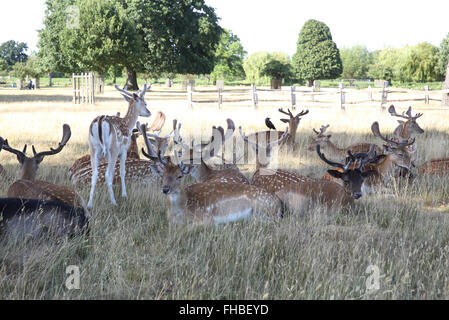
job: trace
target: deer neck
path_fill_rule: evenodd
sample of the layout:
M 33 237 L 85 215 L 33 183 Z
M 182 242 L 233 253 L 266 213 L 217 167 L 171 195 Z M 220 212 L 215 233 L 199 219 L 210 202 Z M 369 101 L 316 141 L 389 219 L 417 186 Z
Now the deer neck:
M 136 124 L 137 120 L 139 116 L 139 113 L 135 105 L 135 102 L 131 101 L 129 104 L 128 110 L 126 114 L 123 119 L 127 127 L 129 133 L 133 132 L 132 131 L 132 130 Z
M 192 172 L 191 174 L 195 179 L 197 182 L 201 182 L 205 180 L 209 177 L 213 170 L 206 165 L 202 159 L 201 158 L 201 163 L 198 165 L 197 165 L 196 169 L 193 174 Z
M 34 181 L 36 177 L 36 170 L 31 163 L 29 164 L 25 163 L 22 169 L 21 175 L 21 179 L 23 180 L 27 180 Z
M 290 121 L 289 126 L 289 131 L 288 135 L 287 140 L 289 144 L 295 144 L 296 136 L 296 132 L 299 124 L 294 121 Z M 284 130 L 283 132 L 285 132 Z
M 185 214 L 186 206 L 187 202 L 186 201 L 185 192 L 181 189 L 167 195 L 167 215 L 169 219 L 173 222 L 177 222 L 181 220 Z
M 391 154 L 388 154 L 383 161 L 378 164 L 377 166 L 377 170 L 382 177 L 383 181 L 387 181 L 393 172 L 394 170 L 395 165 L 392 158 Z
M 324 148 L 322 148 L 324 153 L 328 154 L 330 158 L 335 159 L 339 159 L 339 160 L 346 157 L 346 150 L 338 147 L 333 143 L 330 141 L 328 141 Z

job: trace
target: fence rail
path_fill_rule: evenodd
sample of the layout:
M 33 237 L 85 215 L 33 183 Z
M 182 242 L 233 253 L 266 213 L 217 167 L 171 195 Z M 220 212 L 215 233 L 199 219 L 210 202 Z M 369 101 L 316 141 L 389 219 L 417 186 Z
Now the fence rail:
M 213 104 L 221 108 L 226 104 L 239 103 L 243 103 L 258 108 L 261 103 L 276 103 L 289 104 L 294 110 L 298 104 L 309 104 L 338 105 L 344 110 L 346 105 L 368 104 L 373 106 L 377 105 L 381 108 L 385 110 L 387 103 L 398 102 L 408 102 L 423 101 L 428 104 L 432 101 L 441 102 L 443 94 L 449 94 L 449 90 L 431 90 L 426 86 L 421 90 L 416 90 L 397 88 L 389 88 L 385 86 L 382 88 L 373 88 L 359 89 L 345 88 L 341 83 L 339 88 L 309 88 L 283 87 L 280 89 L 274 89 L 252 86 L 248 88 L 225 88 L 212 89 L 206 88 L 200 89 L 187 86 L 187 98 L 189 107 L 199 106 L 202 104 Z

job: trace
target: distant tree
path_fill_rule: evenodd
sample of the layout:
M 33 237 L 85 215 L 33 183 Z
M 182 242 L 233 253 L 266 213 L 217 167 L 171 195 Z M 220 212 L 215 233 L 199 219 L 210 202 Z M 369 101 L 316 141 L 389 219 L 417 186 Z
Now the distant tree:
M 396 48 L 387 47 L 379 51 L 372 52 L 372 63 L 369 68 L 368 72 L 368 76 L 375 79 L 396 80 L 399 72 L 397 70 L 398 66 L 398 62 L 401 55 L 401 50 Z
M 9 67 L 9 66 L 7 62 L 7 61 L 2 58 L 0 58 L 0 71 L 7 71 Z
M 440 45 L 439 58 L 438 67 L 441 74 L 443 75 L 446 73 L 446 69 L 449 61 L 449 32 L 447 35 L 442 41 Z
M 300 79 L 308 80 L 310 87 L 315 79 L 334 79 L 340 76 L 342 72 L 342 64 L 339 51 L 336 45 L 332 40 L 331 32 L 326 24 L 316 20 L 307 20 L 299 34 L 297 44 L 297 50 L 293 57 L 292 61 L 297 77 Z
M 256 52 L 247 57 L 244 61 L 243 66 L 246 75 L 246 79 L 252 83 L 258 85 L 265 84 L 269 81 L 269 77 L 261 75 L 263 69 L 265 65 L 269 60 L 270 54 L 267 52 Z
M 36 55 L 31 55 L 27 60 L 25 64 L 26 74 L 30 76 L 32 78 L 40 78 L 45 72 L 44 68 L 43 68 L 39 59 Z
M 24 81 L 27 75 L 28 75 L 28 71 L 24 62 L 17 62 L 12 68 L 11 72 L 10 70 L 10 75 L 20 80 Z
M 13 40 L 5 42 L 0 45 L 0 58 L 6 61 L 10 69 L 15 63 L 20 62 L 25 62 L 28 56 L 25 52 L 29 49 L 28 48 L 27 44 L 23 42 L 17 42 Z
M 213 70 L 210 76 L 213 81 L 221 78 L 226 80 L 241 79 L 245 77 L 245 71 L 244 73 L 243 63 L 246 53 L 239 38 L 229 30 L 224 30 L 221 36 L 215 55 L 216 62 Z
M 442 74 L 439 70 L 438 65 L 439 59 L 438 54 L 440 49 L 427 42 L 422 42 L 413 47 L 411 47 L 409 51 L 405 53 L 401 70 L 405 75 L 406 80 L 410 81 L 425 82 L 442 80 Z
M 261 71 L 261 75 L 269 77 L 269 78 L 279 80 L 288 79 L 292 77 L 292 68 L 291 64 L 290 59 L 286 54 L 278 52 L 270 53 L 268 62 L 264 66 Z
M 358 45 L 348 48 L 344 48 L 340 49 L 340 54 L 343 67 L 342 77 L 346 79 L 360 79 L 367 78 L 368 74 L 369 66 L 371 63 L 371 54 L 365 46 Z

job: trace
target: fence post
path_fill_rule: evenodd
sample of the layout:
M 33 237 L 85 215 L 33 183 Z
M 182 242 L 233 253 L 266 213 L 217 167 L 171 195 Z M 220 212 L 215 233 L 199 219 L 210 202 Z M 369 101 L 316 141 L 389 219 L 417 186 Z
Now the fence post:
M 343 89 L 344 89 L 344 84 L 342 81 L 339 85 L 340 91 L 340 102 L 341 110 L 345 110 L 345 93 Z
M 76 85 L 75 80 L 76 82 L 75 73 L 72 73 L 72 79 L 73 95 L 73 104 L 76 104 Z
M 384 81 L 382 90 L 381 107 L 381 111 L 385 111 L 387 102 L 387 98 L 388 92 L 386 89 L 388 85 L 388 82 L 386 81 Z
M 291 86 L 291 100 L 292 110 L 295 110 L 296 108 L 296 95 L 295 90 L 296 92 L 296 88 L 295 86 Z
M 189 82 L 187 85 L 187 93 L 188 107 L 191 108 L 193 107 L 192 100 L 192 86 Z
M 218 108 L 220 109 L 222 105 L 222 90 L 219 86 L 218 91 Z
M 425 104 L 429 104 L 429 87 L 427 84 L 425 87 L 424 85 L 425 95 Z
M 368 101 L 371 102 L 372 102 L 372 96 L 371 85 L 369 85 L 368 88 Z
M 257 109 L 258 107 L 258 97 L 257 90 L 255 85 L 252 85 L 251 89 L 252 95 L 252 100 L 254 108 Z

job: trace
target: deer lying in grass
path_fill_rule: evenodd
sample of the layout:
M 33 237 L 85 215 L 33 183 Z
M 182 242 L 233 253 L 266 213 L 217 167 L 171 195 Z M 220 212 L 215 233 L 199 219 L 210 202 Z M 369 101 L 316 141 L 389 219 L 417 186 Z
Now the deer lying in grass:
M 281 190 L 290 184 L 296 184 L 300 182 L 311 181 L 313 180 L 309 178 L 291 171 L 276 169 L 271 169 L 267 168 L 270 162 L 271 153 L 273 146 L 280 146 L 287 137 L 288 135 L 289 128 L 287 127 L 283 134 L 279 139 L 268 142 L 264 144 L 257 143 L 253 140 L 250 139 L 251 135 L 247 137 L 242 131 L 241 126 L 239 130 L 242 137 L 247 144 L 255 147 L 256 153 L 256 170 L 252 177 L 251 184 L 261 188 L 273 194 L 278 191 Z M 264 154 L 265 159 L 262 158 Z
M 214 179 L 199 183 L 188 186 L 182 186 L 184 177 L 189 174 L 192 167 L 181 162 L 176 163 L 170 158 L 163 157 L 161 153 L 156 154 L 150 143 L 146 143 L 147 151 L 146 156 L 151 157 L 154 161 L 159 160 L 164 167 L 164 171 L 162 179 L 162 192 L 167 195 L 167 215 L 170 222 L 177 223 L 193 223 L 206 224 L 213 223 L 218 224 L 231 222 L 256 216 L 261 217 L 280 217 L 282 213 L 282 208 L 280 200 L 275 196 L 257 187 L 242 183 L 230 182 L 225 182 Z
M 137 143 L 137 137 L 141 134 L 138 129 L 133 129 L 131 137 L 131 142 L 125 162 L 126 171 L 125 172 L 125 180 L 145 184 L 157 182 L 160 178 L 160 165 L 148 160 L 140 159 Z M 91 183 L 92 175 L 93 170 L 91 166 L 90 155 L 87 155 L 75 161 L 75 162 L 71 169 L 70 179 L 74 185 L 86 185 Z M 171 133 L 163 137 L 153 134 L 147 134 L 150 136 L 155 137 L 150 141 L 156 141 L 156 148 L 163 148 L 168 146 L 168 140 L 173 131 Z M 98 183 L 105 183 L 106 172 L 108 165 L 107 159 L 99 162 L 98 169 Z M 165 121 L 165 116 L 162 112 L 158 112 L 158 115 L 150 128 L 145 130 L 159 131 L 159 135 L 162 126 Z M 120 163 L 116 162 L 114 171 L 113 184 L 116 184 L 120 182 Z M 80 160 L 86 158 L 88 159 L 81 162 Z
M 77 209 L 62 202 L 54 200 L 31 199 L 13 198 L 0 198 L 0 234 L 10 236 L 26 236 L 35 239 L 47 235 L 58 237 L 67 236 L 72 236 L 83 233 L 88 233 L 88 223 L 91 216 L 81 208 Z
M 294 116 L 291 111 L 287 108 L 287 112 L 281 108 L 277 111 L 290 117 L 288 119 L 284 118 L 280 119 L 283 123 L 288 123 L 288 127 L 290 132 L 287 137 L 283 142 L 282 145 L 287 145 L 291 148 L 294 148 L 296 140 L 296 134 L 301 118 L 309 113 L 309 110 L 304 110 Z M 268 141 L 272 135 L 272 133 L 269 129 L 268 131 L 262 131 L 251 134 L 248 137 L 251 141 L 255 141 L 260 144 L 257 137 L 262 137 L 263 141 Z M 282 131 L 273 131 L 278 133 L 278 139 L 285 133 Z
M 129 102 L 127 114 L 122 118 L 114 116 L 100 116 L 93 120 L 89 129 L 89 147 L 91 159 L 92 175 L 90 197 L 89 196 L 88 208 L 92 208 L 93 204 L 93 198 L 98 177 L 98 172 L 99 160 L 102 158 L 107 158 L 107 167 L 105 175 L 106 180 L 111 202 L 115 206 L 117 205 L 112 187 L 114 174 L 115 165 L 118 158 L 120 158 L 120 173 L 122 192 L 122 197 L 127 198 L 125 179 L 127 151 L 131 142 L 131 134 L 139 116 L 149 117 L 151 114 L 144 99 L 145 94 L 148 89 L 146 83 L 143 90 L 138 96 L 135 92 L 133 94 L 121 89 L 116 85 L 116 89 L 121 92 L 125 99 Z
M 419 168 L 419 174 L 422 175 L 433 175 L 444 176 L 449 175 L 449 158 L 445 157 L 447 158 L 439 158 L 431 159 L 423 163 Z
M 227 119 L 227 127 L 226 134 L 221 126 L 217 127 L 213 126 L 212 131 L 212 137 L 207 143 L 196 145 L 192 148 L 185 144 L 182 140 L 180 133 L 181 123 L 175 131 L 174 139 L 174 143 L 180 146 L 185 150 L 188 157 L 184 162 L 188 162 L 191 166 L 190 175 L 198 182 L 213 181 L 232 182 L 249 184 L 248 179 L 241 173 L 237 167 L 223 169 L 219 170 L 213 169 L 206 164 L 204 160 L 217 155 L 218 150 L 223 147 L 226 141 L 232 138 L 235 128 L 234 122 L 230 119 Z
M 6 195 L 11 198 L 39 199 L 54 200 L 59 201 L 76 208 L 82 208 L 88 212 L 83 198 L 71 187 L 57 185 L 44 181 L 36 180 L 37 171 L 40 164 L 46 156 L 54 155 L 62 151 L 71 136 L 71 131 L 69 125 L 63 124 L 63 136 L 59 145 L 56 149 L 51 148 L 50 151 L 41 152 L 37 153 L 33 145 L 32 148 L 34 155 L 32 158 L 26 156 L 27 145 L 24 146 L 23 151 L 16 150 L 10 147 L 6 139 L 3 144 L 3 150 L 7 151 L 16 155 L 22 169 L 21 178 L 13 183 L 9 188 Z
M 375 144 L 369 143 L 357 143 L 345 148 L 339 148 L 329 139 L 333 136 L 329 134 L 328 135 L 324 134 L 329 127 L 329 124 L 325 126 L 321 126 L 320 131 L 313 129 L 313 131 L 316 135 L 313 142 L 309 144 L 308 151 L 315 151 L 317 145 L 320 145 L 321 150 L 326 154 L 328 158 L 340 163 L 346 161 L 347 152 L 350 151 L 354 154 L 355 153 L 364 153 L 368 152 L 372 147 L 377 154 L 382 154 L 383 150 Z
M 342 208 L 350 206 L 354 203 L 354 199 L 359 199 L 362 195 L 361 189 L 364 181 L 376 172 L 371 170 L 365 171 L 360 171 L 361 161 L 356 167 L 351 169 L 352 159 L 344 165 L 340 163 L 327 160 L 320 150 L 320 145 L 317 145 L 316 150 L 320 158 L 329 165 L 342 169 L 340 170 L 328 170 L 328 173 L 334 177 L 343 181 L 342 185 L 336 183 L 332 181 L 323 180 L 313 181 L 301 181 L 295 184 L 290 184 L 275 193 L 291 211 L 301 213 L 307 210 L 310 204 L 318 203 L 322 203 L 329 208 Z

